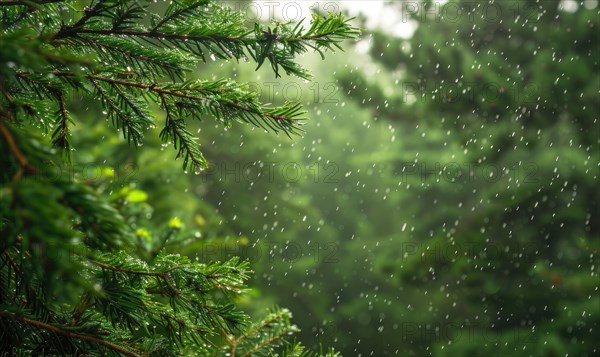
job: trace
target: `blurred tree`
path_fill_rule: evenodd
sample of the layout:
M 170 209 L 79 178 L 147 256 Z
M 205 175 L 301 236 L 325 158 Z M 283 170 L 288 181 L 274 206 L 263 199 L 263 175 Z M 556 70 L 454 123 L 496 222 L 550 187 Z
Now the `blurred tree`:
M 2 150 L 0 200 L 0 348 L 5 351 L 37 355 L 176 355 L 187 352 L 197 355 L 268 355 L 276 351 L 291 355 L 310 355 L 298 344 L 286 341 L 297 329 L 290 322 L 290 312 L 275 308 L 263 320 L 250 324 L 245 314 L 233 307 L 234 296 L 244 291 L 242 284 L 248 276 L 248 264 L 235 258 L 222 262 L 200 263 L 167 251 L 169 245 L 187 243 L 181 219 L 173 218 L 156 231 L 142 226 L 150 209 L 147 192 L 128 186 L 108 195 L 80 180 L 48 175 L 46 167 L 64 168 L 55 152 L 57 148 L 68 163 L 72 159 L 71 129 L 78 119 L 69 108 L 81 98 L 101 102 L 102 113 L 122 134 L 126 143 L 141 147 L 145 131 L 156 126 L 152 111 L 162 111 L 166 117 L 160 136 L 161 141 L 174 147 L 185 169 L 199 173 L 207 164 L 185 120 L 212 116 L 228 128 L 236 119 L 275 132 L 296 133 L 303 114 L 298 104 L 291 103 L 276 107 L 262 105 L 256 94 L 245 85 L 228 80 L 186 80 L 186 73 L 194 62 L 210 59 L 255 61 L 260 68 L 267 60 L 277 77 L 281 71 L 307 79 L 309 74 L 293 60 L 311 48 L 319 52 L 339 47 L 339 41 L 357 36 L 357 32 L 342 15 L 314 16 L 309 28 L 292 24 L 246 27 L 241 14 L 208 1 L 172 1 L 163 11 L 150 1 L 96 0 L 79 12 L 78 2 L 65 0 L 39 1 L 2 1 L 0 7 L 2 15 L 0 37 L 0 146 Z M 100 168 L 99 176 L 113 177 L 111 168 Z M 35 132 L 51 133 L 51 146 Z
M 389 200 L 393 208 L 387 218 L 394 233 L 381 237 L 371 255 L 374 271 L 370 284 L 378 288 L 367 306 L 374 311 L 368 328 L 361 327 L 361 337 L 372 342 L 360 350 L 366 354 L 417 356 L 594 356 L 600 351 L 596 335 L 600 326 L 600 305 L 598 272 L 600 240 L 598 217 L 599 115 L 600 70 L 599 11 L 597 2 L 531 1 L 482 2 L 460 1 L 404 1 L 389 5 L 390 11 L 397 10 L 398 19 L 416 24 L 415 34 L 406 40 L 377 30 L 372 35 L 370 53 L 381 73 L 346 72 L 340 79 L 350 96 L 369 108 L 373 117 L 393 124 L 400 145 L 381 176 L 390 191 Z M 356 299 L 340 309 L 348 316 L 357 316 L 368 307 Z

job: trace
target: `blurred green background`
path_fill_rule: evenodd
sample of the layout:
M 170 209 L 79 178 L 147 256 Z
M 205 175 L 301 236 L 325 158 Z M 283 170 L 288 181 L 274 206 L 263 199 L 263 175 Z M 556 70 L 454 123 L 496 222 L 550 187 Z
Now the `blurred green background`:
M 183 175 L 170 147 L 162 147 L 156 130 L 149 132 L 143 150 L 132 149 L 98 114 L 100 108 L 74 98 L 79 120 L 74 130 L 74 170 L 52 172 L 84 179 L 128 206 L 140 240 L 147 242 L 147 254 L 154 254 L 148 228 L 164 229 L 172 241 L 171 250 L 205 261 L 240 255 L 249 259 L 255 272 L 250 297 L 241 302 L 243 308 L 254 312 L 276 303 L 292 310 L 302 341 L 310 347 L 333 346 L 347 356 L 591 356 L 599 354 L 600 305 L 599 252 L 600 88 L 599 1 L 507 1 L 423 1 L 311 2 L 227 2 L 247 13 L 250 23 L 259 17 L 256 12 L 271 11 L 280 22 L 296 18 L 297 8 L 305 18 L 313 11 L 340 10 L 359 15 L 354 21 L 365 29 L 361 40 L 322 60 L 316 53 L 300 61 L 314 72 L 311 83 L 287 77 L 277 79 L 269 69 L 256 71 L 250 63 L 200 64 L 193 76 L 206 79 L 226 77 L 251 84 L 267 102 L 301 101 L 309 115 L 304 137 L 278 137 L 241 124 L 225 130 L 210 119 L 193 124 L 211 167 L 198 175 Z

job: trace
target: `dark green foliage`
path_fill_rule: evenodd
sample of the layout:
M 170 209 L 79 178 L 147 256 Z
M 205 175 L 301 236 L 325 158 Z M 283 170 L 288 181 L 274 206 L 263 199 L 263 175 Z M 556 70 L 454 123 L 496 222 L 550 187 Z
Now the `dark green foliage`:
M 209 114 L 227 124 L 237 119 L 274 131 L 295 132 L 303 113 L 295 104 L 275 109 L 261 105 L 253 92 L 246 87 L 224 81 L 182 81 L 195 62 L 207 60 L 207 56 L 217 59 L 254 60 L 260 66 L 268 59 L 277 76 L 281 67 L 288 73 L 308 79 L 308 73 L 292 59 L 312 48 L 321 53 L 327 49 L 337 48 L 342 40 L 356 37 L 357 33 L 340 14 L 324 18 L 315 15 L 310 28 L 304 31 L 301 25 L 277 24 L 272 28 L 258 25 L 253 29 L 247 29 L 240 13 L 207 1 L 174 2 L 161 14 L 156 13 L 150 2 L 112 0 L 95 2 L 84 9 L 83 16 L 65 23 L 50 14 L 68 11 L 65 3 L 38 5 L 30 3 L 3 5 L 2 74 L 6 89 L 10 88 L 12 97 L 10 115 L 21 121 L 19 113 L 26 109 L 26 115 L 38 113 L 33 108 L 38 100 L 53 101 L 56 111 L 52 124 L 44 122 L 42 113 L 35 124 L 54 127 L 53 144 L 69 152 L 69 127 L 72 123 L 65 101 L 67 92 L 73 89 L 101 100 L 105 111 L 127 140 L 137 145 L 142 143 L 143 131 L 156 125 L 149 114 L 146 102 L 158 103 L 167 114 L 162 136 L 165 142 L 172 142 L 187 169 L 197 171 L 207 165 L 193 136 L 187 131 L 184 118 L 200 119 Z M 178 82 L 158 82 L 165 77 Z
M 397 38 L 375 30 L 370 55 L 382 71 L 380 78 L 394 78 L 393 91 L 385 92 L 385 86 L 362 73 L 345 73 L 341 82 L 355 100 L 366 105 L 371 114 L 399 132 L 397 153 L 381 169 L 393 177 L 386 183 L 397 192 L 389 195 L 403 221 L 387 234 L 382 234 L 380 248 L 372 250 L 377 262 L 370 284 L 382 286 L 379 303 L 375 310 L 386 316 L 395 316 L 394 321 L 371 323 L 368 332 L 383 326 L 382 332 L 370 334 L 378 353 L 390 353 L 399 348 L 405 355 L 468 356 L 594 356 L 600 349 L 596 337 L 600 324 L 598 257 L 600 231 L 597 219 L 600 195 L 598 183 L 599 144 L 598 135 L 600 48 L 598 7 L 579 1 L 576 11 L 561 9 L 562 1 L 494 2 L 503 12 L 493 21 L 482 15 L 486 2 L 479 3 L 457 21 L 437 20 L 425 10 L 449 13 L 458 8 L 469 9 L 470 1 L 421 2 L 413 20 L 419 25 L 410 39 Z M 351 316 L 362 308 L 357 304 L 348 310 Z M 390 5 L 390 11 L 400 11 L 400 6 Z M 380 300 L 397 302 L 388 307 Z
M 312 48 L 319 52 L 338 47 L 342 40 L 356 37 L 357 32 L 341 15 L 331 14 L 328 18 L 314 17 L 309 31 L 290 24 L 277 24 L 273 27 L 246 28 L 240 14 L 210 1 L 176 1 L 164 8 L 149 1 L 96 0 L 79 12 L 76 1 L 59 1 L 0 1 L 0 153 L 0 350 L 32 354 L 163 356 L 187 354 L 214 356 L 237 350 L 239 355 L 256 354 L 310 355 L 300 345 L 289 341 L 288 335 L 296 331 L 286 310 L 276 309 L 261 322 L 251 325 L 246 315 L 233 306 L 237 296 L 244 292 L 244 281 L 249 277 L 248 263 L 235 258 L 219 262 L 196 262 L 187 257 L 165 252 L 174 243 L 184 244 L 176 219 L 165 229 L 150 233 L 136 228 L 135 217 L 152 208 L 132 210 L 119 194 L 108 195 L 80 180 L 48 175 L 46 167 L 63 167 L 62 159 L 71 159 L 71 130 L 79 121 L 69 108 L 77 99 L 100 103 L 104 116 L 118 129 L 128 144 L 142 146 L 145 133 L 158 125 L 153 111 L 160 108 L 166 117 L 159 136 L 164 143 L 173 145 L 186 170 L 200 171 L 207 164 L 186 121 L 212 117 L 227 127 L 237 120 L 274 132 L 296 133 L 304 112 L 294 102 L 279 107 L 265 106 L 248 86 L 228 80 L 190 80 L 185 76 L 197 62 L 213 59 L 253 60 L 260 66 L 268 58 L 277 76 L 280 66 L 287 73 L 306 78 L 308 74 L 292 59 Z M 145 193 L 121 191 L 132 202 L 145 200 Z M 151 233 L 160 238 L 150 246 L 144 244 Z M 39 138 L 37 130 L 49 138 Z M 65 155 L 60 159 L 57 149 Z

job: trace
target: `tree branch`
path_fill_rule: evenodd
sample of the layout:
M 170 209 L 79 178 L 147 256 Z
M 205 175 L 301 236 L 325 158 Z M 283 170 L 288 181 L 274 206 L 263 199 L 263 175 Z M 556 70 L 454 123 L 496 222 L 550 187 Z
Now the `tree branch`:
M 71 34 L 78 31 L 76 30 L 84 25 L 89 19 L 95 16 L 98 16 L 104 5 L 104 0 L 98 0 L 98 2 L 93 8 L 85 7 L 83 11 L 83 16 L 74 24 L 62 27 L 52 38 L 60 38 L 67 37 Z
M 168 33 L 153 31 L 144 31 L 124 29 L 91 29 L 88 28 L 75 31 L 74 29 L 69 31 L 68 33 L 61 33 L 60 31 L 54 36 L 52 40 L 63 38 L 71 35 L 88 34 L 115 36 L 124 36 L 148 38 L 158 40 L 176 40 L 202 42 L 240 42 L 244 44 L 250 44 L 254 41 L 258 41 L 254 38 L 248 37 L 232 37 L 212 35 L 200 36 L 195 36 L 186 34 Z
M 280 318 L 283 317 L 284 313 L 282 312 L 281 312 L 270 319 L 265 321 L 260 325 L 253 329 L 247 333 L 234 340 L 233 342 L 235 345 L 239 344 L 242 340 L 249 336 L 251 336 L 255 334 L 262 329 L 272 323 L 276 321 Z
M 62 329 L 60 327 L 39 321 L 25 317 L 15 315 L 17 314 L 1 311 L 0 312 L 0 317 L 6 318 L 23 322 L 29 325 L 57 333 L 67 337 L 95 343 L 106 347 L 112 350 L 120 353 L 126 356 L 135 357 L 141 357 L 143 356 L 130 350 L 118 345 L 105 340 L 94 337 Z
M 60 31 L 52 38 L 54 40 L 78 34 L 89 34 L 113 36 L 124 36 L 148 38 L 158 40 L 175 40 L 201 42 L 239 42 L 246 46 L 261 42 L 266 42 L 272 40 L 268 36 L 263 39 L 252 37 L 232 37 L 211 35 L 201 36 L 196 36 L 185 34 L 159 32 L 154 29 L 150 31 L 146 31 L 123 29 L 92 29 L 86 28 L 75 31 L 75 27 L 67 32 Z M 303 41 L 317 41 L 336 34 L 335 30 L 321 33 L 314 35 L 306 35 L 281 37 L 279 36 L 274 37 L 275 41 L 280 42 Z
M 56 129 L 54 138 L 53 139 L 53 144 L 67 150 L 69 149 L 68 137 L 69 133 L 68 123 L 69 121 L 68 112 L 66 108 L 65 100 L 63 94 L 59 92 L 56 96 L 59 106 L 59 112 L 60 118 L 59 127 Z
M 95 80 L 113 84 L 117 84 L 132 87 L 148 90 L 159 94 L 176 97 L 201 101 L 220 101 L 214 99 L 179 92 L 181 91 L 197 90 L 201 92 L 202 88 L 189 88 L 178 90 L 174 90 L 164 89 L 164 84 L 149 84 L 137 82 L 133 82 L 124 80 L 94 75 L 86 75 L 82 77 L 92 80 Z M 230 101 L 222 101 L 223 104 L 229 105 L 239 110 L 260 115 L 277 120 L 288 121 L 294 121 L 294 119 L 286 116 L 267 113 L 262 113 L 234 102 Z M 66 72 L 54 72 L 55 75 L 60 76 L 73 76 L 73 74 Z
M 264 346 L 268 345 L 277 340 L 281 338 L 281 334 L 277 334 L 279 335 L 275 335 L 269 339 L 258 345 L 253 348 L 247 353 L 242 356 L 242 357 L 246 357 L 251 356 L 252 353 L 257 351 L 264 347 Z
M 10 0 L 0 0 L 0 6 L 23 6 L 42 5 L 46 4 L 63 2 L 66 0 L 48 0 L 32 1 Z
M 12 134 L 9 129 L 0 122 L 0 135 L 3 136 L 10 150 L 15 157 L 20 166 L 20 167 L 17 171 L 13 177 L 13 182 L 17 181 L 22 175 L 24 171 L 35 172 L 37 171 L 34 167 L 30 165 L 26 157 L 20 149 L 16 143 Z
M 151 31 L 152 32 L 154 32 L 160 28 L 161 26 L 186 12 L 207 4 L 209 2 L 205 1 L 203 2 L 199 1 L 198 2 L 186 7 L 180 9 L 167 16 L 166 16 L 162 19 L 155 25 Z
M 182 266 L 175 266 L 168 269 L 162 272 L 137 271 L 137 270 L 122 268 L 116 267 L 102 262 L 96 261 L 92 261 L 97 265 L 105 269 L 117 272 L 127 273 L 140 275 L 165 277 L 169 273 L 175 270 L 185 268 Z
M 252 108 L 246 107 L 233 101 L 213 99 L 184 93 L 181 93 L 185 91 L 202 91 L 204 88 L 185 88 L 172 90 L 163 88 L 169 84 L 154 83 L 150 84 L 140 82 L 136 82 L 95 75 L 83 75 L 82 77 L 92 81 L 94 80 L 108 83 L 115 84 L 147 90 L 159 94 L 187 99 L 202 101 L 211 101 L 221 103 L 242 111 L 280 121 L 296 121 L 296 119 L 283 115 L 279 115 L 268 113 L 263 113 Z M 53 74 L 59 77 L 74 77 L 78 75 L 68 72 L 54 71 Z M 27 72 L 22 72 L 18 73 L 19 77 L 29 78 Z

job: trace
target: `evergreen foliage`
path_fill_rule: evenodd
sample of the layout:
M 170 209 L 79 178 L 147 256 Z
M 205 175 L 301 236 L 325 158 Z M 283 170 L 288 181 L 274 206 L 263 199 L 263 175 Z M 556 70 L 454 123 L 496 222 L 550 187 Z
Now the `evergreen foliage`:
M 341 83 L 353 99 L 367 108 L 371 115 L 400 133 L 396 152 L 380 162 L 390 189 L 390 205 L 402 208 L 402 220 L 388 233 L 381 234 L 379 248 L 372 251 L 376 259 L 376 273 L 370 276 L 369 284 L 382 286 L 375 310 L 384 316 L 397 317 L 387 322 L 372 321 L 370 339 L 376 342 L 363 352 L 376 350 L 376 354 L 392 353 L 398 348 L 407 355 L 464 356 L 595 356 L 600 348 L 595 336 L 600 328 L 600 312 L 598 268 L 600 243 L 599 208 L 599 135 L 600 49 L 598 5 L 578 1 L 575 9 L 566 9 L 562 1 L 475 2 L 456 0 L 446 2 L 420 1 L 410 14 L 417 27 L 410 39 L 394 37 L 382 31 L 373 31 L 370 56 L 381 71 L 378 82 L 362 71 L 342 75 Z M 356 302 L 347 310 L 350 318 L 365 308 Z M 390 4 L 390 11 L 402 12 L 401 3 Z M 453 19 L 456 9 L 463 11 L 462 16 Z M 384 301 L 399 301 L 388 307 Z
M 134 232 L 122 208 L 83 182 L 49 176 L 42 170 L 48 163 L 71 159 L 71 130 L 78 120 L 69 109 L 69 103 L 79 97 L 102 102 L 103 113 L 130 144 L 141 147 L 145 132 L 161 125 L 160 139 L 173 146 L 185 169 L 199 173 L 207 164 L 186 121 L 212 117 L 227 127 L 237 120 L 274 132 L 297 134 L 305 114 L 296 102 L 276 107 L 264 105 L 248 86 L 229 80 L 194 80 L 186 78 L 195 63 L 210 59 L 253 61 L 260 67 L 268 61 L 277 77 L 282 72 L 307 79 L 309 75 L 293 58 L 312 49 L 320 53 L 339 47 L 342 40 L 355 38 L 358 33 L 342 15 L 314 16 L 308 29 L 299 24 L 246 27 L 241 14 L 208 0 L 173 1 L 162 11 L 159 3 L 125 0 L 94 0 L 80 12 L 75 0 L 23 1 L 1 0 L 0 5 L 0 146 L 1 150 L 0 205 L 0 350 L 29 354 L 161 356 L 186 354 L 203 355 L 313 355 L 287 336 L 297 331 L 287 310 L 274 308 L 263 320 L 253 324 L 233 304 L 250 272 L 247 262 L 235 258 L 222 262 L 197 262 L 157 247 L 150 256 L 138 256 L 141 232 Z M 165 115 L 164 124 L 158 124 L 151 111 L 158 106 Z M 171 222 L 171 228 L 178 229 L 178 222 Z

